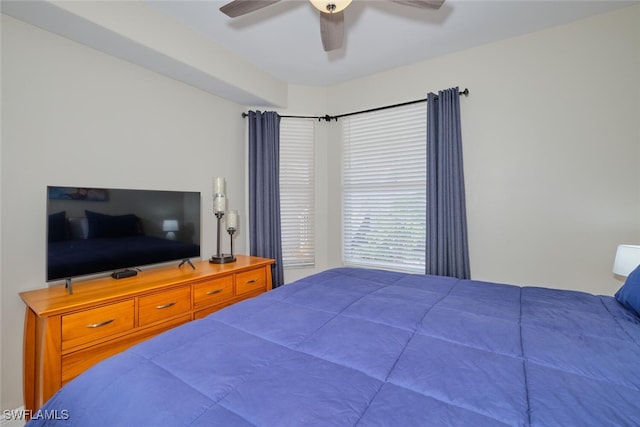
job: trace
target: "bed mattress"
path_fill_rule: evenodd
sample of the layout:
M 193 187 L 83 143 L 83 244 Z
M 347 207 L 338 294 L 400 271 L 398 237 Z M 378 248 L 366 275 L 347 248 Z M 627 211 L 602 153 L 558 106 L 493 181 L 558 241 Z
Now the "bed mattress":
M 100 363 L 59 390 L 28 425 L 127 426 L 553 426 L 640 426 L 640 319 L 610 297 L 578 292 L 354 268 L 338 268 L 316 274 L 164 333 Z

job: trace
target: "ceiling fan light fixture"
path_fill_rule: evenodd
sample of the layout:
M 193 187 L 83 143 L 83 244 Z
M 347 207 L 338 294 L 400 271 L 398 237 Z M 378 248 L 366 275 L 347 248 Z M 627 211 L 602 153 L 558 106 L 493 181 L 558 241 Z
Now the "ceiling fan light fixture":
M 352 0 L 310 0 L 314 7 L 321 12 L 326 13 L 337 13 L 342 11 L 350 4 Z

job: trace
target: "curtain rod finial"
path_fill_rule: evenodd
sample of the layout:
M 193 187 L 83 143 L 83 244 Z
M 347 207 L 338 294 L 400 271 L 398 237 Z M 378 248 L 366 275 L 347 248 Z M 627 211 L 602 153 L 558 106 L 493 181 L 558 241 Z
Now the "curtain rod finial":
M 468 88 L 465 88 L 464 90 L 459 93 L 459 95 L 465 95 L 463 96 L 468 97 L 470 92 L 469 92 Z

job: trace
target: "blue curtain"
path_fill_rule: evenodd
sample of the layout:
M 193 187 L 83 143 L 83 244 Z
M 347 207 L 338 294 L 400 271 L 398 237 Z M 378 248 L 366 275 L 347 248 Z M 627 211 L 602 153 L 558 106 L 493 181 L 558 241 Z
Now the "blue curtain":
M 449 276 L 465 279 L 470 278 L 467 231 L 464 177 L 463 172 L 462 146 L 459 91 L 457 87 L 441 91 L 436 95 L 429 92 L 427 100 L 427 213 L 426 274 Z
M 279 150 L 280 116 L 274 112 L 249 111 L 248 116 L 249 152 L 249 219 L 250 255 L 275 259 L 275 264 L 272 269 L 273 288 L 284 284 L 284 276 L 282 264 L 279 176 Z

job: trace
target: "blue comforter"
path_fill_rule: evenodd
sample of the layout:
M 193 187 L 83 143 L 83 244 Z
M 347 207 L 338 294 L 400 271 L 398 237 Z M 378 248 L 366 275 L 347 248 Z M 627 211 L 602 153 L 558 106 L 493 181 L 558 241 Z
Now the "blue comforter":
M 640 426 L 640 320 L 610 297 L 577 292 L 360 269 L 340 268 L 314 275 L 177 328 L 134 347 L 95 366 L 56 393 L 28 425 L 55 425 L 50 418 L 58 418 L 59 425 L 90 426 L 589 426 Z

